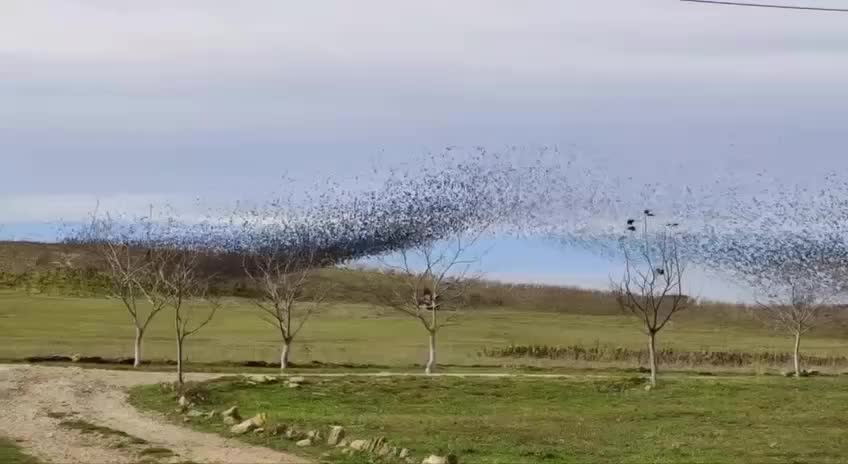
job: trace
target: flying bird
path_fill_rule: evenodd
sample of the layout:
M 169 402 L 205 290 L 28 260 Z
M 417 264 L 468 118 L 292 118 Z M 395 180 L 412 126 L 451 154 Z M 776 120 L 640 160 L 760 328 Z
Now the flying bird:
M 645 215 L 651 217 L 655 216 L 654 215 L 653 212 L 649 209 L 645 209 L 644 212 Z
M 628 219 L 627 221 L 627 225 L 629 226 L 634 224 L 635 220 L 633 219 Z

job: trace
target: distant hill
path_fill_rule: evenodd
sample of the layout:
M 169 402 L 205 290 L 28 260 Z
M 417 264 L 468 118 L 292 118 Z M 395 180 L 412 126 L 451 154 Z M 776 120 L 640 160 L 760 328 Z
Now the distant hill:
M 95 294 L 106 295 L 108 282 L 101 276 L 102 263 L 90 247 L 64 244 L 21 242 L 0 242 L 0 285 L 34 292 L 85 296 Z M 503 308 L 551 311 L 585 314 L 621 314 L 614 299 L 608 292 L 581 289 L 564 286 L 517 284 L 481 280 L 474 283 L 467 297 L 476 306 L 489 309 Z M 392 284 L 392 276 L 374 270 L 342 268 L 328 268 L 320 271 L 305 290 L 307 294 L 322 289 L 330 288 L 327 298 L 334 301 L 380 304 L 379 299 L 375 297 L 375 288 Z M 211 264 L 222 278 L 218 289 L 224 295 L 249 297 L 255 294 L 242 273 L 241 260 L 236 257 L 230 257 Z M 706 304 L 714 309 L 735 308 L 730 305 L 718 304 Z

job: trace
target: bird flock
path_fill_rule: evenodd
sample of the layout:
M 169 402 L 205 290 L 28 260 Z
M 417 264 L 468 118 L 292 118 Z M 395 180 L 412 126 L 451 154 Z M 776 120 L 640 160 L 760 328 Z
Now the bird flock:
M 329 181 L 325 189 L 299 193 L 299 198 L 277 198 L 250 208 L 210 213 L 204 221 L 187 222 L 174 215 L 154 221 L 151 217 L 128 218 L 112 214 L 110 226 L 69 235 L 69 242 L 118 241 L 214 250 L 226 253 L 249 253 L 270 247 L 292 251 L 307 249 L 320 256 L 320 265 L 335 265 L 362 258 L 381 255 L 440 240 L 468 230 L 486 230 L 493 234 L 545 238 L 554 246 L 579 247 L 614 258 L 622 256 L 622 238 L 636 230 L 636 217 L 644 217 L 674 233 L 685 261 L 719 273 L 752 289 L 764 298 L 802 286 L 830 294 L 842 293 L 848 265 L 848 185 L 836 176 L 827 176 L 815 188 L 775 183 L 752 183 L 729 176 L 697 185 L 675 185 L 674 181 L 641 183 L 611 176 L 596 167 L 588 168 L 555 150 L 502 154 L 479 148 L 458 154 L 450 150 L 420 158 L 418 163 L 386 170 L 380 182 L 369 182 L 367 188 L 343 188 Z

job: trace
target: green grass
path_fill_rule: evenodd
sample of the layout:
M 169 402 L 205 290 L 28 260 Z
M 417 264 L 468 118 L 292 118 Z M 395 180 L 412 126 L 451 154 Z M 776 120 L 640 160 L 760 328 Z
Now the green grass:
M 41 462 L 34 458 L 23 453 L 20 449 L 13 441 L 0 437 L 0 463 L 7 464 L 38 464 Z
M 567 360 L 546 360 L 489 358 L 479 355 L 482 349 L 528 344 L 563 345 L 607 345 L 638 349 L 645 346 L 644 337 L 633 319 L 619 315 L 592 315 L 521 310 L 487 309 L 470 312 L 458 326 L 446 328 L 439 336 L 439 361 L 444 364 L 463 365 L 511 365 L 587 367 Z M 37 296 L 0 292 L 0 323 L 4 327 L 0 349 L 0 359 L 13 359 L 36 355 L 74 354 L 109 357 L 131 357 L 133 330 L 128 316 L 118 301 L 101 298 L 81 298 Z M 409 366 L 422 363 L 426 357 L 426 335 L 418 322 L 394 312 L 364 304 L 336 304 L 327 306 L 304 326 L 293 347 L 292 362 L 305 364 L 315 360 L 330 363 L 372 364 L 384 366 Z M 209 326 L 187 341 L 187 357 L 191 362 L 262 360 L 271 362 L 278 359 L 278 333 L 260 318 L 249 300 L 231 299 Z M 659 336 L 660 346 L 681 350 L 790 351 L 792 342 L 790 338 L 767 330 L 743 318 L 733 319 L 692 313 L 670 324 Z M 162 313 L 154 322 L 145 338 L 144 354 L 146 359 L 173 359 L 174 344 L 169 313 Z M 822 356 L 848 355 L 848 341 L 836 327 L 812 332 L 802 342 L 803 352 Z
M 418 378 L 344 379 L 311 383 L 298 390 L 279 384 L 248 386 L 238 379 L 204 384 L 209 399 L 201 407 L 218 410 L 237 404 L 245 417 L 265 411 L 272 423 L 292 424 L 304 430 L 338 424 L 345 425 L 349 437 L 365 439 L 382 436 L 397 446 L 410 448 L 419 460 L 432 453 L 456 453 L 463 463 L 493 464 L 498 463 L 732 463 L 843 462 L 848 452 L 844 432 L 848 424 L 848 376 L 807 379 L 744 376 L 714 378 L 668 377 L 658 390 L 645 391 L 639 379 L 582 380 Z M 134 389 L 130 400 L 139 407 L 172 414 L 175 398 L 162 394 L 158 385 Z M 241 439 L 280 449 L 292 449 L 292 443 L 282 438 L 248 435 Z M 194 428 L 228 434 L 226 427 L 217 422 L 195 421 Z M 364 462 L 336 455 L 335 462 Z M 326 450 L 320 447 L 306 450 L 314 456 Z

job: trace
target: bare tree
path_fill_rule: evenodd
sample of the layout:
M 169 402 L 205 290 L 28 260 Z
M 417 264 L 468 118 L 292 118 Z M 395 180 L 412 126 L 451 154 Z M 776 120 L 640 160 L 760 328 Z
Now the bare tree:
M 153 297 L 151 285 L 155 285 L 156 276 L 152 275 L 152 267 L 150 249 L 150 241 L 153 224 L 150 217 L 121 222 L 109 215 L 99 218 L 95 212 L 89 225 L 69 241 L 91 247 L 103 263 L 103 269 L 110 284 L 110 296 L 120 301 L 132 320 L 135 331 L 134 346 L 134 367 L 138 367 L 142 361 L 142 344 L 143 338 L 151 322 L 164 307 L 164 302 Z
M 319 251 L 316 246 L 306 243 L 301 243 L 294 246 L 285 246 L 275 240 L 270 243 L 266 241 L 262 247 L 251 252 L 245 259 L 244 268 L 246 274 L 260 294 L 255 301 L 257 306 L 263 313 L 263 319 L 278 330 L 281 338 L 280 367 L 283 371 L 288 367 L 291 344 L 306 322 L 324 300 L 329 288 L 315 288 L 311 295 L 307 293 L 306 288 L 321 264 Z
M 797 378 L 802 376 L 800 353 L 801 336 L 812 329 L 820 322 L 823 311 L 831 305 L 833 296 L 827 288 L 820 287 L 819 282 L 813 282 L 802 277 L 790 275 L 778 270 L 780 277 L 784 282 L 783 288 L 777 291 L 773 291 L 764 298 L 758 298 L 756 304 L 757 314 L 769 324 L 794 336 L 793 359 L 794 373 Z
M 178 241 L 160 243 L 150 251 L 152 263 L 154 281 L 151 285 L 150 296 L 156 303 L 173 311 L 174 332 L 176 345 L 177 381 L 181 387 L 184 383 L 184 348 L 186 339 L 200 330 L 210 323 L 221 305 L 220 299 L 212 289 L 213 276 L 201 271 L 200 259 L 208 259 L 211 253 L 206 250 L 199 250 Z
M 458 234 L 452 238 L 442 241 L 430 241 L 400 252 L 399 257 L 400 264 L 391 263 L 385 258 L 381 259 L 382 265 L 390 271 L 391 285 L 379 284 L 375 285 L 375 293 L 382 301 L 384 305 L 418 320 L 428 335 L 428 358 L 424 373 L 431 374 L 435 371 L 437 363 L 437 336 L 441 329 L 456 324 L 462 310 L 468 307 L 468 289 L 479 277 L 470 274 L 471 267 L 479 258 L 469 256 L 469 250 L 477 241 L 479 234 L 469 238 L 462 234 Z
M 648 340 L 651 386 L 657 386 L 657 369 L 656 340 L 658 334 L 678 312 L 687 309 L 689 301 L 682 288 L 685 265 L 682 260 L 677 239 L 673 231 L 677 224 L 668 224 L 659 232 L 651 231 L 649 225 L 650 218 L 655 217 L 650 210 L 645 210 L 641 221 L 630 219 L 626 222 L 629 235 L 622 238 L 622 249 L 625 261 L 625 271 L 621 280 L 611 282 L 611 288 L 620 307 L 637 318 L 641 323 Z
M 800 348 L 802 336 L 820 323 L 826 310 L 834 308 L 843 292 L 848 261 L 848 246 L 840 235 L 826 235 L 807 232 L 790 232 L 775 230 L 763 230 L 743 234 L 731 233 L 715 236 L 706 251 L 704 261 L 750 288 L 754 294 L 755 303 L 752 307 L 754 315 L 764 323 L 793 337 L 793 364 L 795 377 L 800 377 L 802 373 Z

